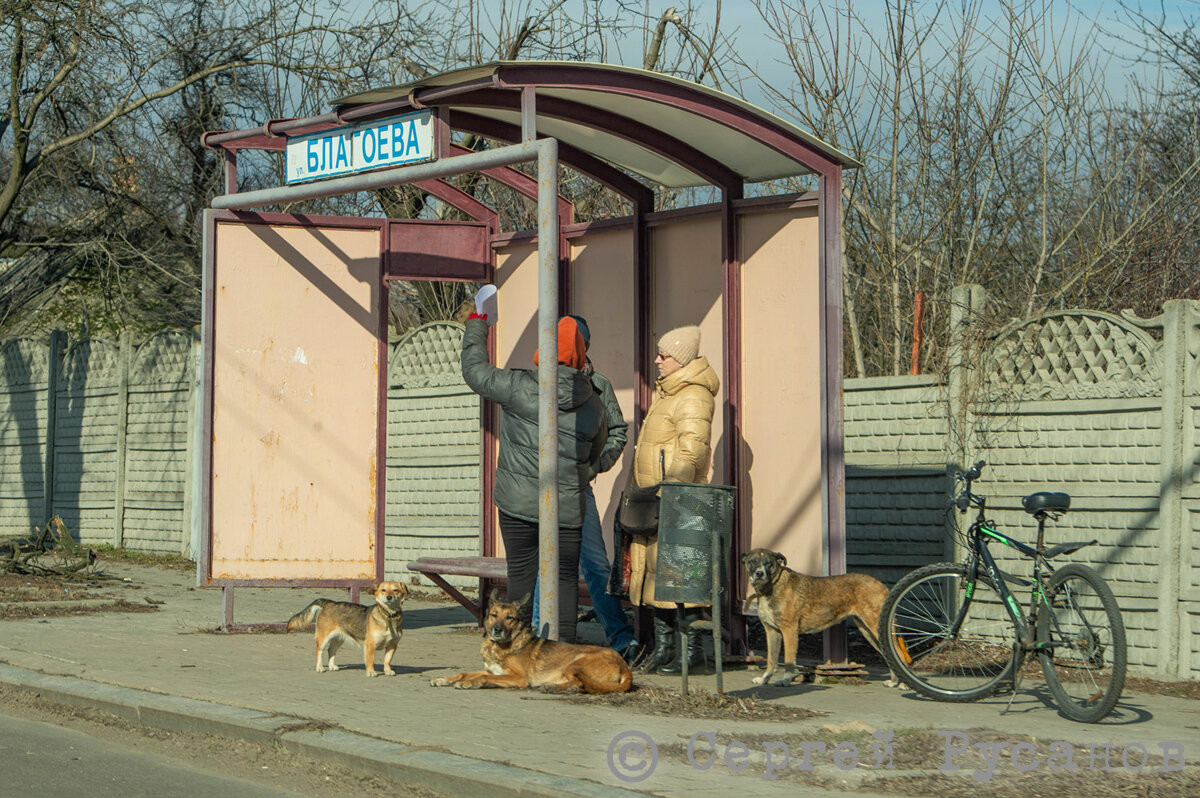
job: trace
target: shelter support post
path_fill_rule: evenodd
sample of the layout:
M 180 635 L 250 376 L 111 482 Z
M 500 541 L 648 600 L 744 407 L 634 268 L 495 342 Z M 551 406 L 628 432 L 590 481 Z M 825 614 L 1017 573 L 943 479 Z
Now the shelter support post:
M 557 141 L 553 139 L 538 140 L 538 285 L 539 395 L 539 594 L 540 618 L 545 638 L 559 639 L 557 596 L 559 547 L 557 384 L 559 230 L 558 207 L 558 162 Z
M 824 532 L 825 573 L 829 575 L 840 575 L 846 573 L 844 456 L 843 441 L 842 329 L 841 210 L 842 175 L 840 166 L 833 165 L 820 172 L 818 201 L 821 273 L 820 285 L 821 323 L 822 415 L 822 528 Z M 848 662 L 847 626 L 843 621 L 825 632 L 824 648 L 827 659 L 835 664 Z

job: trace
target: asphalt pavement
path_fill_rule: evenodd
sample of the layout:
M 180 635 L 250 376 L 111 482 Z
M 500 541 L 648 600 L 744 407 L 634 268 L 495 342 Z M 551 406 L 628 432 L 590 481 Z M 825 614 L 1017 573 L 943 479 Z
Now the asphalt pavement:
M 1078 724 L 1060 715 L 1038 683 L 1027 681 L 1009 704 L 1008 694 L 972 704 L 945 704 L 920 698 L 907 689 L 887 689 L 882 670 L 864 684 L 795 684 L 784 688 L 751 685 L 756 670 L 726 670 L 727 695 L 820 713 L 806 720 L 701 719 L 662 714 L 662 706 L 636 701 L 618 707 L 598 700 L 569 700 L 532 691 L 434 689 L 429 679 L 481 667 L 474 618 L 456 604 L 410 598 L 405 608 L 405 635 L 394 662 L 395 677 L 366 678 L 359 650 L 343 647 L 337 672 L 315 674 L 312 633 L 218 634 L 223 608 L 222 591 L 196 588 L 192 575 L 151 566 L 105 563 L 105 572 L 124 578 L 104 592 L 158 608 L 152 613 L 110 612 L 0 621 L 0 683 L 35 691 L 48 699 L 98 708 L 161 729 L 218 734 L 284 747 L 364 772 L 453 794 L 607 796 L 646 794 L 725 798 L 733 790 L 793 796 L 875 795 L 890 792 L 872 783 L 879 776 L 929 775 L 929 763 L 915 770 L 904 750 L 907 740 L 943 741 L 945 766 L 931 770 L 937 778 L 982 780 L 1029 766 L 1053 767 L 1035 748 L 1023 759 L 1008 750 L 994 768 L 953 752 L 983 739 L 1065 741 L 1078 753 L 1079 779 L 1101 767 L 1132 778 L 1183 763 L 1200 757 L 1200 702 L 1127 691 L 1112 716 L 1100 724 Z M 234 597 L 237 622 L 280 623 L 319 596 L 343 599 L 344 591 L 288 588 L 238 588 Z M 678 690 L 679 678 L 638 676 L 635 683 Z M 692 677 L 693 688 L 715 692 L 714 676 Z M 863 754 L 851 761 L 837 740 Z M 583 624 L 581 635 L 597 637 L 595 624 Z M 1142 765 L 1141 750 L 1154 767 Z

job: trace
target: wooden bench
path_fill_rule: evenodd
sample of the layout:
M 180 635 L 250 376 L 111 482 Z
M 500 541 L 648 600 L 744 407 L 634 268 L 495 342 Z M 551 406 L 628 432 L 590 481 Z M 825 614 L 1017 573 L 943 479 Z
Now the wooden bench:
M 408 563 L 409 570 L 425 575 L 452 598 L 474 615 L 479 623 L 483 622 L 483 604 L 492 587 L 507 582 L 506 559 L 501 557 L 422 557 Z M 480 578 L 480 603 L 471 600 L 443 578 L 450 575 Z M 580 603 L 591 605 L 591 600 L 586 585 L 581 578 L 580 583 Z

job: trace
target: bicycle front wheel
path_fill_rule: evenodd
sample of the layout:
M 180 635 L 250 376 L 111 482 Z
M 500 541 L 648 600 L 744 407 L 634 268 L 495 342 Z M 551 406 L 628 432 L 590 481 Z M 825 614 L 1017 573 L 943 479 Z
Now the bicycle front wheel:
M 915 691 L 930 698 L 954 702 L 974 701 L 992 694 L 1013 674 L 1019 658 L 1015 628 L 989 578 L 979 573 L 973 585 L 967 583 L 967 566 L 960 563 L 938 563 L 915 570 L 903 578 L 890 592 L 881 612 L 879 638 L 884 656 L 893 672 Z M 966 607 L 956 633 L 953 625 Z
M 1123 621 L 1114 596 L 1103 578 L 1090 567 L 1072 563 L 1054 573 L 1047 586 L 1046 602 L 1039 607 L 1037 630 L 1041 666 L 1049 689 L 1063 713 L 1073 720 L 1095 723 L 1110 713 L 1123 691 L 1126 667 L 1126 642 Z

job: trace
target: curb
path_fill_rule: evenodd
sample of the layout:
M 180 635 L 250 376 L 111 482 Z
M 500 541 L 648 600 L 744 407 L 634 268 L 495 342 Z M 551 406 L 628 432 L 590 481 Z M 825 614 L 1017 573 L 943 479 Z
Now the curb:
M 307 719 L 112 685 L 78 678 L 48 675 L 0 663 L 0 684 L 39 693 L 48 699 L 73 706 L 98 709 L 148 727 L 169 731 L 209 734 L 269 745 L 278 744 L 293 752 L 405 784 L 412 784 L 454 794 L 525 797 L 580 796 L 584 798 L 644 798 L 645 794 L 575 778 L 559 776 L 455 754 L 428 747 L 404 745 L 338 729 L 315 731 Z

